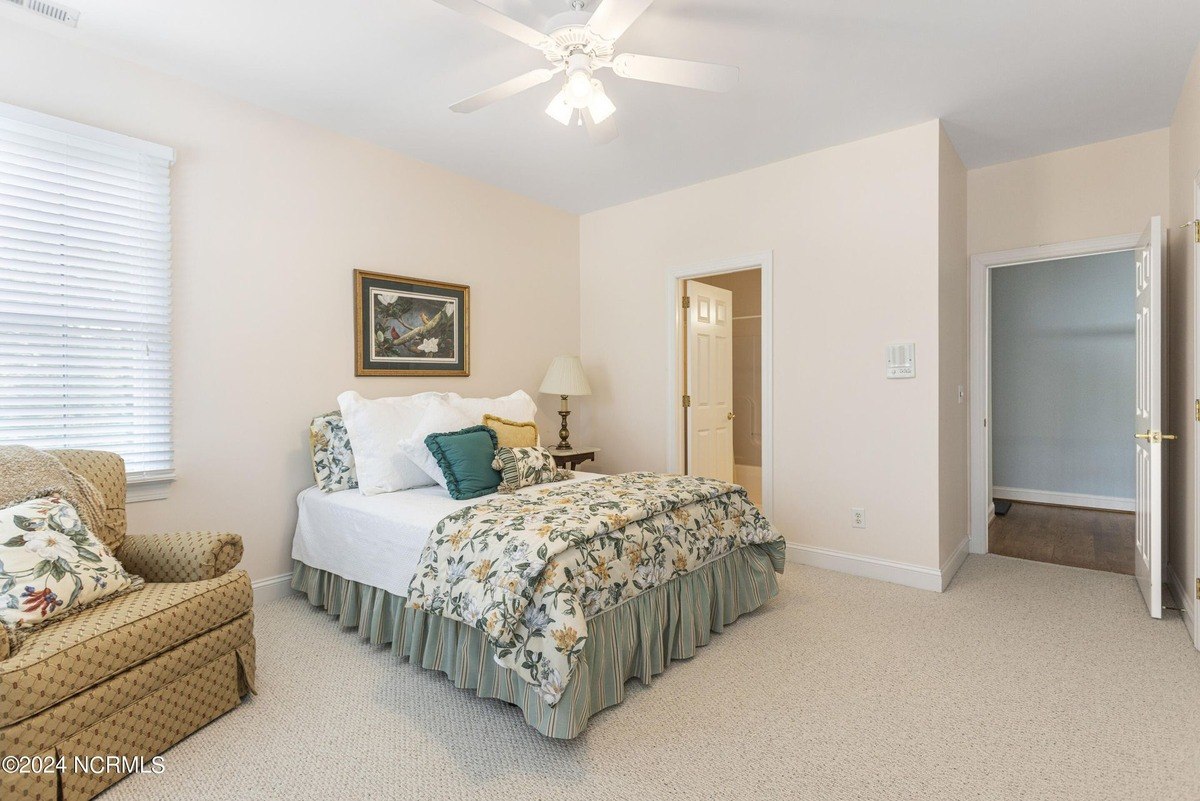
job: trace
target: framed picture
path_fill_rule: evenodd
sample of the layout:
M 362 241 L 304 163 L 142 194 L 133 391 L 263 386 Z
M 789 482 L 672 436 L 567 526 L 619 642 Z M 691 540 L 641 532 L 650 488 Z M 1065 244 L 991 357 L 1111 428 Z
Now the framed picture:
M 356 376 L 469 376 L 469 286 L 356 270 L 354 274 Z

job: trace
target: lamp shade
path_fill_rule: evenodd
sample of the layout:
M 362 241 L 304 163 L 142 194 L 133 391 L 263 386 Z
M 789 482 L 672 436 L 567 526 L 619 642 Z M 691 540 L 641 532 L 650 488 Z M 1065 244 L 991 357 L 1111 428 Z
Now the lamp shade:
M 565 355 L 555 357 L 546 374 L 539 391 L 546 394 L 574 396 L 591 395 L 591 389 L 578 357 Z

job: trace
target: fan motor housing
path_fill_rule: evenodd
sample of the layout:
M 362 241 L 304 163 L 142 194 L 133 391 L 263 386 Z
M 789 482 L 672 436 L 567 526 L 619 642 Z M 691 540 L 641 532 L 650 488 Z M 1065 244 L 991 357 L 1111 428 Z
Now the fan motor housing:
M 555 46 L 544 51 L 551 62 L 560 63 L 576 53 L 585 54 L 595 59 L 606 60 L 611 59 L 614 49 L 613 44 L 590 31 L 585 24 L 590 17 L 588 13 L 571 11 L 557 15 L 548 22 L 548 36 Z

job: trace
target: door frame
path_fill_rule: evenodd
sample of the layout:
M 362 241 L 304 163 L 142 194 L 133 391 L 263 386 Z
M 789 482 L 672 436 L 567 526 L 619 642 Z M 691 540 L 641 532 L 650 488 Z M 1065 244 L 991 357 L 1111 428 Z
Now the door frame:
M 772 367 L 773 335 L 773 252 L 768 251 L 668 269 L 666 285 L 666 300 L 668 304 L 667 356 L 669 390 L 666 418 L 668 472 L 677 473 L 686 468 L 683 462 L 684 434 L 681 399 L 683 394 L 681 335 L 683 318 L 681 305 L 686 281 L 714 275 L 758 269 L 761 273 L 762 469 L 762 510 L 769 518 L 773 512 L 773 371 Z
M 1200 513 L 1194 516 L 1192 529 L 1184 534 L 1190 539 L 1193 553 L 1193 572 L 1190 582 L 1179 588 L 1185 621 L 1191 623 L 1191 635 L 1194 648 L 1200 651 Z M 1190 265 L 1186 255 L 1180 269 L 1185 273 L 1190 266 L 1194 271 L 1200 263 L 1200 232 L 1193 227 L 1199 225 L 1195 220 L 1200 220 L 1200 170 L 1193 178 L 1193 212 L 1191 224 L 1185 227 L 1183 232 L 1192 255 Z M 1200 315 L 1200 285 L 1193 281 L 1192 295 L 1193 333 L 1192 339 L 1194 383 L 1200 380 L 1200 324 L 1196 323 Z M 1190 434 L 1193 443 L 1200 441 L 1200 407 L 1192 406 L 1200 396 L 1200 391 L 1194 388 L 1195 396 L 1186 400 L 1185 406 L 1190 412 L 1195 407 L 1196 412 L 1188 414 Z M 1200 447 L 1193 446 L 1192 462 L 1194 498 L 1200 503 Z M 1166 562 L 1168 581 L 1176 575 L 1170 563 L 1170 536 L 1166 540 Z M 1170 249 L 1170 236 L 1173 225 L 1168 225 L 1165 234 L 1168 239 L 1168 260 Z M 1169 265 L 1164 265 L 1164 271 L 1170 274 Z M 1166 283 L 1169 290 L 1170 284 L 1169 278 Z M 1171 321 L 1168 314 L 1168 326 Z
M 992 479 L 991 429 L 985 423 L 991 416 L 990 357 L 991 335 L 990 304 L 992 270 L 999 267 L 1048 261 L 1136 249 L 1140 238 L 1139 233 L 1044 245 L 972 255 L 970 261 L 970 371 L 969 378 L 970 434 L 969 457 L 970 519 L 969 552 L 988 554 L 988 525 L 994 513 L 991 497 Z

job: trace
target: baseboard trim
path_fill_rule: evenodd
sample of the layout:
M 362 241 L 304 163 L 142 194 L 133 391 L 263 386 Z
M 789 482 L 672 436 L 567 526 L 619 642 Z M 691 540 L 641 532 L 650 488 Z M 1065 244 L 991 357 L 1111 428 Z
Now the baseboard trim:
M 1167 564 L 1165 572 L 1174 595 L 1180 602 L 1183 610 L 1182 616 L 1188 632 L 1196 648 L 1200 651 L 1200 641 L 1196 636 L 1197 631 L 1196 624 L 1196 601 L 1188 591 L 1184 583 L 1177 574 L 1173 565 Z
M 292 576 L 291 572 L 253 581 L 252 588 L 254 592 L 254 604 L 263 603 L 284 597 L 291 592 L 290 583 Z
M 940 573 L 941 583 L 941 592 L 949 587 L 954 577 L 965 561 L 969 554 L 970 536 L 964 535 L 956 549 L 941 567 Z
M 1004 487 L 993 487 L 992 494 L 994 498 L 1000 498 L 1013 501 L 1078 507 L 1103 510 L 1133 512 L 1134 508 L 1134 498 L 1129 498 L 1056 492 Z
M 913 564 L 794 543 L 787 543 L 787 559 L 798 563 L 936 592 L 945 591 L 969 554 L 969 537 L 964 536 L 953 553 L 939 569 L 930 568 Z M 291 572 L 253 581 L 254 603 L 264 603 L 290 594 Z
M 942 571 L 938 569 L 807 545 L 787 543 L 787 556 L 789 560 L 807 565 L 863 577 L 886 581 L 910 587 L 937 592 L 944 590 Z

